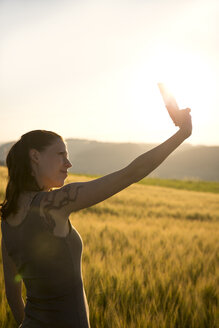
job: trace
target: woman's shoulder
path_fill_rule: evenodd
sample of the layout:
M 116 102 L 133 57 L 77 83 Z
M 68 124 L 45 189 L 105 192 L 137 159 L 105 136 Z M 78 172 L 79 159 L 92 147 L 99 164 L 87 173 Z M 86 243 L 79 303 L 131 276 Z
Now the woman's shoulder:
M 33 204 L 33 202 L 39 194 L 39 192 L 33 192 L 29 193 L 23 193 L 19 195 L 18 202 L 18 209 L 17 213 L 10 213 L 5 219 L 6 222 L 11 226 L 15 227 L 20 225 L 27 216 L 28 212 L 29 212 L 31 207 Z

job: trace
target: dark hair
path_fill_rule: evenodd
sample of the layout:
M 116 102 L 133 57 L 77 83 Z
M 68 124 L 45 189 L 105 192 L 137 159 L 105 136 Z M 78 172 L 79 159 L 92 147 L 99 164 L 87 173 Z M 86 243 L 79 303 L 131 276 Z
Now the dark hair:
M 36 179 L 31 173 L 31 166 L 30 161 L 29 150 L 33 148 L 41 152 L 47 147 L 51 145 L 59 138 L 63 140 L 61 136 L 52 131 L 40 130 L 33 130 L 21 136 L 20 140 L 15 143 L 10 149 L 7 155 L 6 159 L 6 163 L 8 170 L 8 182 L 6 188 L 5 197 L 4 202 L 0 204 L 1 210 L 1 218 L 4 219 L 11 213 L 18 213 L 18 205 L 17 203 L 20 192 L 25 191 L 42 191 L 37 183 Z

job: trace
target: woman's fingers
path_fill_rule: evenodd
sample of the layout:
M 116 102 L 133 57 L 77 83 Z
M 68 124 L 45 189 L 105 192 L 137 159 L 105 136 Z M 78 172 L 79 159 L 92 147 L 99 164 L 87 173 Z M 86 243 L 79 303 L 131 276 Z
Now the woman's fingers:
M 191 109 L 189 108 L 185 108 L 187 109 L 180 110 L 180 118 L 178 126 L 180 127 L 180 129 L 184 131 L 186 137 L 189 137 L 191 135 L 192 131 L 192 125 L 191 114 L 190 116 Z
M 185 108 L 187 109 L 183 109 L 179 111 L 179 117 L 178 115 L 177 125 L 180 126 L 186 122 L 186 121 L 190 120 L 191 116 L 190 114 L 191 110 L 190 108 Z

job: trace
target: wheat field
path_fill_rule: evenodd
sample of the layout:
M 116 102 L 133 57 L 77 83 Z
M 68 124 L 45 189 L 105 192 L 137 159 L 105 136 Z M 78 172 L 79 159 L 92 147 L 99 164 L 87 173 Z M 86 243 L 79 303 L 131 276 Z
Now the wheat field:
M 87 209 L 71 214 L 70 219 L 72 224 L 80 234 L 83 240 L 82 270 L 84 283 L 90 310 L 91 328 L 219 328 L 219 194 L 207 192 L 188 191 L 162 187 L 145 185 L 138 183 L 131 186 L 101 203 Z M 1 261 L 0 270 L 0 320 L 2 328 L 17 327 L 5 297 L 4 282 Z M 0 200 L 3 200 L 6 183 L 6 169 L 0 166 Z M 90 177 L 70 175 L 65 183 L 90 180 Z M 24 285 L 21 292 L 25 301 L 26 292 Z

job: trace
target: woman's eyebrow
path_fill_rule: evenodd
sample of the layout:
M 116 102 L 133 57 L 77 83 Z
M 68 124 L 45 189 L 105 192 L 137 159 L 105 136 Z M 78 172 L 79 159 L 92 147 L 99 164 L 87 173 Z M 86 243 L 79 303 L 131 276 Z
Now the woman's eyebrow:
M 59 153 L 61 154 L 65 154 L 68 155 L 68 152 L 64 151 L 60 151 Z

